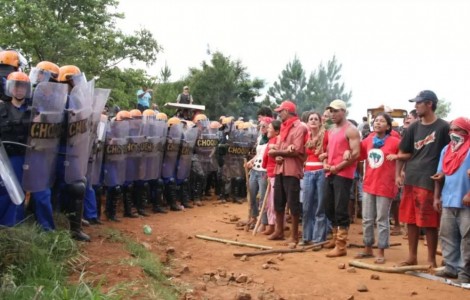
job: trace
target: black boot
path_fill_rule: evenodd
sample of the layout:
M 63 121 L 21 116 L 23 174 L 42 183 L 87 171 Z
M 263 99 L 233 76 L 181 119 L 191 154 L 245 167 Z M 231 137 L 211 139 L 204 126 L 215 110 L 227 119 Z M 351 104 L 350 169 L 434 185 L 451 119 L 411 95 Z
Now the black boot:
M 121 189 L 120 186 L 114 186 L 116 187 L 109 188 L 106 197 L 106 205 L 105 212 L 106 216 L 109 221 L 119 222 L 120 220 L 116 218 L 117 203 L 121 193 Z
M 125 186 L 124 185 L 122 194 L 124 207 L 124 217 L 131 218 L 138 218 L 138 214 L 134 213 L 132 210 L 132 201 L 130 197 L 131 191 L 130 192 L 131 187 L 127 186 Z
M 78 241 L 85 241 L 89 242 L 90 238 L 87 234 L 83 232 L 81 227 L 82 223 L 83 206 L 83 202 L 85 194 L 85 183 L 80 181 L 65 185 L 68 198 L 68 216 L 70 224 L 70 230 L 72 238 Z
M 149 183 L 149 197 L 150 201 L 152 204 L 152 212 L 157 213 L 167 213 L 167 212 L 163 207 L 161 203 L 162 201 L 163 185 L 163 181 L 160 179 L 156 180 L 151 180 Z
M 145 212 L 145 208 L 143 196 L 145 191 L 146 185 L 134 184 L 132 193 L 135 207 L 137 208 L 137 211 L 138 215 L 145 216 L 150 216 Z
M 232 179 L 231 183 L 232 187 L 232 202 L 235 203 L 242 204 L 241 197 L 240 197 L 242 190 L 241 192 L 241 187 L 238 179 Z
M 165 185 L 165 189 L 164 190 L 166 201 L 170 207 L 170 210 L 173 211 L 180 211 L 181 209 L 176 203 L 176 189 L 177 187 L 175 183 L 170 183 Z
M 100 225 L 104 224 L 100 221 L 101 214 L 102 200 L 101 198 L 102 194 L 102 187 L 100 186 L 94 186 L 93 188 L 95 195 L 96 204 L 97 208 L 97 217 L 92 219 L 90 219 L 88 220 L 91 225 Z
M 189 198 L 190 190 L 189 181 L 185 180 L 180 186 L 181 204 L 182 204 L 184 208 L 193 208 L 193 207 L 189 202 Z

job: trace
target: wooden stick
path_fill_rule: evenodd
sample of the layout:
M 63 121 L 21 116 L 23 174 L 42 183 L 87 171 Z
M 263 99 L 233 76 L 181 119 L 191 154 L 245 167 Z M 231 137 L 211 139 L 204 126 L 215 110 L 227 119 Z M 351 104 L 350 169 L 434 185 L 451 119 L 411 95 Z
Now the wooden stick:
M 253 236 L 255 236 L 258 230 L 259 225 L 260 225 L 263 212 L 264 212 L 267 201 L 268 196 L 270 192 L 270 182 L 268 178 L 267 182 L 267 186 L 261 209 L 259 212 L 259 213 L 256 224 L 253 230 Z
M 350 243 L 349 245 L 348 243 L 348 248 L 365 248 L 365 245 L 360 244 Z M 396 246 L 400 246 L 403 244 L 399 243 L 390 243 L 389 246 L 392 247 Z M 375 245 L 373 246 L 371 247 L 375 249 L 379 248 Z
M 236 245 L 240 246 L 244 246 L 253 248 L 269 250 L 273 248 L 269 246 L 258 245 L 249 243 L 235 241 L 224 239 L 217 238 L 203 235 L 195 235 L 196 238 L 223 243 L 228 244 Z
M 221 222 L 222 223 L 235 225 L 239 222 L 232 222 L 220 220 L 216 220 L 217 222 Z
M 236 253 L 232 254 L 236 257 L 240 257 L 245 255 L 249 257 L 252 256 L 256 256 L 270 254 L 287 253 L 291 253 L 306 252 L 306 251 L 318 246 L 328 243 L 328 241 L 324 241 L 326 242 L 322 242 L 311 245 L 296 249 L 277 249 L 261 251 L 252 252 Z
M 246 181 L 247 199 L 248 200 L 247 203 L 249 204 L 248 209 L 248 221 L 246 225 L 246 231 L 249 231 L 249 227 L 251 224 L 251 202 L 250 204 L 251 198 L 249 184 L 249 171 L 247 165 L 247 160 L 248 159 L 244 158 L 244 162 L 245 176 Z
M 414 265 L 408 266 L 394 267 L 390 267 L 374 265 L 365 263 L 360 261 L 354 261 L 356 260 L 348 262 L 350 266 L 353 266 L 359 268 L 372 270 L 374 271 L 390 273 L 404 273 L 408 271 L 419 271 L 428 270 L 432 267 L 429 265 Z

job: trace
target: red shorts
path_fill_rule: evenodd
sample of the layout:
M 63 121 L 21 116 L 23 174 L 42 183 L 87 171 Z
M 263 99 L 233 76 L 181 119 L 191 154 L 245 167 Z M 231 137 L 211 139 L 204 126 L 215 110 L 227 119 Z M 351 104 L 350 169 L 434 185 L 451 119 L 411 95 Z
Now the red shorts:
M 427 227 L 438 228 L 440 219 L 439 214 L 433 209 L 434 192 L 417 186 L 405 185 L 402 190 L 402 197 L 399 210 L 399 220 L 404 223 L 411 224 L 415 224 L 419 227 Z

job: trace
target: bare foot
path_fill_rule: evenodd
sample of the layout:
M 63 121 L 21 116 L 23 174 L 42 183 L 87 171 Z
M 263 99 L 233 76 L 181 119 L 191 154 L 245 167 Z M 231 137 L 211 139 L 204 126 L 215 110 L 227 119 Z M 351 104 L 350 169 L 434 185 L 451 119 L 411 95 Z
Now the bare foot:
M 281 233 L 282 234 L 275 232 L 273 234 L 269 235 L 267 239 L 270 240 L 284 240 L 284 235 Z
M 395 267 L 410 266 L 417 265 L 417 261 L 415 260 L 408 260 L 401 262 L 395 265 Z
M 274 231 L 275 230 L 271 228 L 267 228 L 266 230 L 262 232 L 262 234 L 267 235 L 271 235 Z

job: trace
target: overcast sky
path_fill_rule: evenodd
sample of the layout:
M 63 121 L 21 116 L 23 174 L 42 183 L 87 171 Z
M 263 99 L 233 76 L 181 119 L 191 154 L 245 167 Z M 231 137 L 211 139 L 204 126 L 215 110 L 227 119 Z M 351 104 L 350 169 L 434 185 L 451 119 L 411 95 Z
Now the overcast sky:
M 383 104 L 396 108 L 411 110 L 414 106 L 407 101 L 423 89 L 432 89 L 438 96 L 452 102 L 452 109 L 449 119 L 462 115 L 468 116 L 470 95 L 470 0 L 412 0 L 404 1 L 356 0 L 352 1 L 328 0 L 324 1 L 308 0 L 170 0 L 120 0 L 119 10 L 125 13 L 125 20 L 119 25 L 127 32 L 144 27 L 151 31 L 165 50 L 158 57 L 158 63 L 148 69 L 149 74 L 157 75 L 166 61 L 172 72 L 171 80 L 177 80 L 187 74 L 189 67 L 199 67 L 201 62 L 210 58 L 205 51 L 220 51 L 234 59 L 240 59 L 251 75 L 265 80 L 267 87 L 271 86 L 292 59 L 297 55 L 308 75 L 322 62 L 326 63 L 334 54 L 343 66 L 342 77 L 347 89 L 352 91 L 350 116 L 359 121 L 368 108 Z

